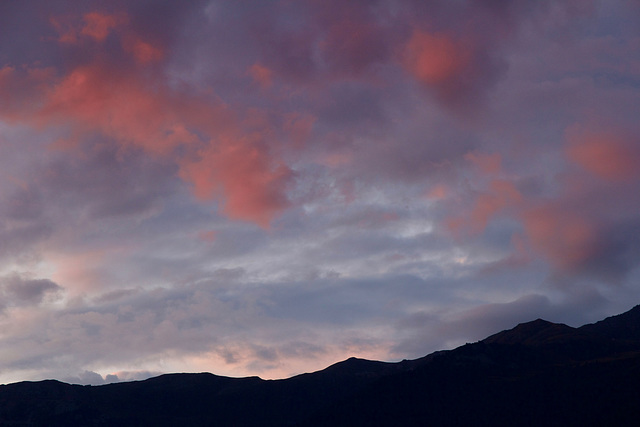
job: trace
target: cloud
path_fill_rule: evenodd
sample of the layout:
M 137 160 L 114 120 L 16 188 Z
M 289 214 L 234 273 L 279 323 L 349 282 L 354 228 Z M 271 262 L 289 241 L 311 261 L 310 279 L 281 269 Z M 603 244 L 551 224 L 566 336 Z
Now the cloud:
M 583 301 L 554 301 L 545 295 L 537 294 L 528 294 L 507 302 L 482 304 L 455 312 L 447 312 L 435 310 L 431 312 L 424 311 L 413 313 L 400 320 L 396 325 L 399 333 L 404 336 L 409 330 L 409 336 L 397 344 L 393 350 L 401 354 L 408 352 L 417 356 L 426 353 L 427 348 L 449 349 L 466 343 L 478 341 L 500 331 L 513 328 L 518 324 L 541 318 L 554 323 L 566 323 L 574 327 L 580 326 L 590 321 L 601 320 L 595 317 L 605 303 L 605 299 L 597 293 L 587 291 L 580 297 Z M 571 312 L 578 307 L 588 311 L 588 313 Z
M 174 159 L 182 170 L 179 176 L 189 179 L 197 196 L 202 199 L 217 197 L 226 200 L 224 212 L 234 218 L 255 221 L 266 227 L 273 217 L 288 205 L 283 189 L 293 176 L 288 168 L 276 160 L 270 152 L 267 137 L 255 143 L 257 129 L 245 136 L 245 131 L 223 104 L 213 104 L 201 99 L 173 92 L 159 81 L 147 84 L 135 68 L 121 62 L 117 68 L 96 56 L 89 63 L 77 66 L 60 78 L 37 68 L 31 68 L 17 75 L 13 68 L 4 67 L 1 75 L 0 88 L 5 93 L 11 93 L 15 85 L 37 80 L 39 92 L 31 94 L 33 103 L 39 106 L 34 112 L 28 105 L 16 110 L 15 104 L 8 104 L 5 116 L 25 122 L 56 128 L 71 126 L 70 138 L 61 139 L 56 146 L 73 148 L 79 138 L 84 138 L 92 132 L 99 132 L 123 149 L 142 149 L 150 155 L 164 159 Z M 125 16 L 117 18 L 111 15 L 89 14 L 83 18 L 87 25 L 79 32 L 88 35 L 98 42 L 104 42 L 108 32 L 126 21 Z M 137 62 L 144 63 L 161 59 L 161 50 L 145 42 L 122 36 L 124 50 L 134 56 Z M 179 149 L 188 154 L 175 157 Z M 203 133 L 209 137 L 200 138 Z
M 389 42 L 391 37 L 385 34 L 388 30 L 381 23 L 377 21 L 371 7 L 367 7 L 362 4 L 350 4 L 340 16 L 336 16 L 331 11 L 330 1 L 322 6 L 322 17 L 328 21 L 326 34 L 321 43 L 321 51 L 326 64 L 336 73 L 342 77 L 348 78 L 362 75 L 370 67 L 388 60 L 390 52 Z
M 271 160 L 267 152 L 260 143 L 243 140 L 226 140 L 219 146 L 214 146 L 202 152 L 197 162 L 189 162 L 183 166 L 181 175 L 194 184 L 194 192 L 199 199 L 206 200 L 223 195 L 223 212 L 231 217 L 255 222 L 267 229 L 274 216 L 286 208 L 289 204 L 285 194 L 286 187 L 293 177 L 293 172 L 286 166 L 282 164 L 275 167 L 270 166 Z
M 68 2 L 34 0 L 28 4 L 0 1 L 0 250 L 0 291 L 3 301 L 0 344 L 1 381 L 55 377 L 95 383 L 140 378 L 154 372 L 209 370 L 219 374 L 277 377 L 318 369 L 349 356 L 401 359 L 460 344 L 537 317 L 580 324 L 625 310 L 637 298 L 640 205 L 637 168 L 638 42 L 638 10 L 628 2 L 552 1 L 336 1 L 258 2 L 84 1 L 69 9 Z
M 75 376 L 71 376 L 62 378 L 61 381 L 71 384 L 90 385 L 101 385 L 106 383 L 115 382 L 119 381 L 107 381 L 99 374 L 95 372 L 86 370 Z M 109 379 L 112 380 L 111 376 Z
M 490 220 L 497 214 L 506 208 L 511 207 L 516 207 L 522 200 L 522 196 L 514 184 L 508 180 L 498 179 L 494 179 L 489 182 L 488 189 L 477 195 L 470 213 L 465 217 L 454 217 L 447 220 L 447 225 L 455 234 L 466 233 L 476 234 L 483 232 L 486 228 Z
M 80 373 L 72 376 L 63 377 L 59 380 L 70 384 L 89 385 L 99 385 L 108 384 L 126 381 L 139 381 L 147 379 L 151 377 L 157 376 L 162 374 L 162 372 L 156 371 L 125 371 L 102 375 L 96 372 L 85 370 Z
M 61 16 L 50 16 L 50 23 L 59 34 L 58 41 L 61 43 L 75 44 L 80 42 L 80 37 L 86 37 L 98 42 L 104 42 L 111 32 L 127 23 L 128 17 L 124 14 L 111 14 L 99 12 L 90 12 L 84 14 L 80 20 L 71 15 Z
M 16 273 L 0 278 L 0 289 L 2 293 L 3 301 L 3 306 L 12 306 L 35 305 L 42 303 L 46 298 L 50 298 L 54 300 L 59 297 L 63 289 L 56 283 L 48 279 L 39 279 L 24 277 Z
M 270 87 L 273 83 L 273 72 L 268 68 L 264 66 L 259 63 L 255 63 L 249 68 L 248 72 L 253 79 L 259 84 L 261 88 L 265 89 Z
M 550 262 L 562 269 L 572 270 L 578 269 L 594 257 L 598 253 L 597 240 L 597 231 L 594 224 L 583 218 L 576 212 L 567 212 L 549 206 L 532 210 L 525 215 L 525 227 L 529 238 L 535 248 L 545 254 Z
M 411 35 L 404 43 L 399 53 L 400 61 L 409 73 L 425 88 L 435 95 L 437 100 L 453 111 L 467 115 L 471 113 L 476 114 L 478 106 L 484 104 L 486 95 L 505 76 L 508 66 L 501 50 L 503 42 L 501 32 L 508 31 L 508 25 L 515 27 L 522 24 L 515 19 L 507 25 L 499 18 L 499 14 L 487 13 L 484 7 L 469 3 L 456 8 L 451 6 L 442 6 L 427 21 L 434 21 L 432 25 L 421 22 L 414 27 Z M 484 34 L 480 36 L 473 26 L 482 22 L 486 25 Z M 433 19 L 439 14 L 443 15 L 440 22 Z
M 629 180 L 640 177 L 637 166 L 640 161 L 640 150 L 638 146 L 637 137 L 622 135 L 612 132 L 594 131 L 575 127 L 568 130 L 568 139 L 567 154 L 569 159 L 600 178 L 613 181 L 620 181 Z
M 112 30 L 113 29 L 127 22 L 127 18 L 126 15 L 113 15 L 96 12 L 92 12 L 84 15 L 83 17 L 84 25 L 80 31 L 80 34 L 91 37 L 92 38 L 99 42 L 103 42 Z
M 441 34 L 429 34 L 416 30 L 407 44 L 405 54 L 406 67 L 415 75 L 417 79 L 429 86 L 440 87 L 444 93 L 447 89 L 447 82 L 451 83 L 460 77 L 465 68 L 469 66 L 470 54 L 464 47 L 454 42 L 451 38 Z
M 488 175 L 497 174 L 502 172 L 501 161 L 502 163 L 502 157 L 499 153 L 485 154 L 473 152 L 470 152 L 465 155 L 465 159 L 469 161 L 475 165 L 483 173 Z

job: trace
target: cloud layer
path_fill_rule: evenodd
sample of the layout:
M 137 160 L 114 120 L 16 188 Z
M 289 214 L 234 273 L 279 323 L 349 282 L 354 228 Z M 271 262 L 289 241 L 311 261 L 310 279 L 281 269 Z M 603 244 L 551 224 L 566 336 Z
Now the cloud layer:
M 475 1 L 223 2 L 87 1 L 70 9 L 67 2 L 36 1 L 0 4 L 0 255 L 0 382 L 50 377 L 94 385 L 173 371 L 209 371 L 220 374 L 280 377 L 320 368 L 351 355 L 394 361 L 457 345 L 536 317 L 576 325 L 630 308 L 640 300 L 638 257 L 640 253 L 640 130 L 637 119 L 640 96 L 640 9 L 625 0 L 510 2 Z

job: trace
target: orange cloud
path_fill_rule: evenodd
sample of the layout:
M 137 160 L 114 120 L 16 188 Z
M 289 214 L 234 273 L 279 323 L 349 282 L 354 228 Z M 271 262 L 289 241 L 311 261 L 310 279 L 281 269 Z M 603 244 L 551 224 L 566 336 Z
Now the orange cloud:
M 129 18 L 124 14 L 107 14 L 99 12 L 90 12 L 82 16 L 82 23 L 80 23 L 78 17 L 73 15 L 63 16 L 52 16 L 49 20 L 52 25 L 59 35 L 58 39 L 59 43 L 74 44 L 78 43 L 81 36 L 87 37 L 98 42 L 103 42 L 115 28 L 125 25 Z
M 203 231 L 199 233 L 198 234 L 198 238 L 203 241 L 210 243 L 213 243 L 216 239 L 216 234 L 217 234 L 215 230 L 211 230 L 207 231 Z
M 488 188 L 480 192 L 474 201 L 472 208 L 468 214 L 454 217 L 447 220 L 448 227 L 457 234 L 464 230 L 473 234 L 477 234 L 483 232 L 492 217 L 505 209 L 519 206 L 523 198 L 521 193 L 512 182 L 505 179 L 493 178 L 488 182 Z M 477 167 L 478 178 L 489 178 L 500 174 L 502 170 L 502 156 L 498 153 L 488 154 L 469 152 L 463 157 Z M 433 191 L 439 189 L 436 187 Z
M 62 43 L 73 44 L 78 43 L 80 37 L 88 38 L 99 43 L 103 43 L 114 30 L 119 29 L 119 33 L 121 45 L 124 51 L 128 53 L 140 64 L 145 64 L 157 61 L 163 58 L 164 54 L 163 49 L 148 42 L 143 40 L 132 32 L 130 28 L 126 28 L 129 20 L 128 16 L 124 13 L 116 14 L 107 14 L 99 12 L 91 12 L 83 15 L 81 25 L 74 16 L 58 17 L 53 17 L 49 20 L 60 35 L 58 41 Z
M 55 85 L 46 93 L 44 106 L 40 113 L 40 118 L 48 122 L 70 123 L 85 130 L 97 130 L 125 145 L 139 146 L 152 153 L 159 154 L 168 154 L 179 145 L 193 142 L 198 138 L 188 130 L 178 111 L 174 111 L 179 105 L 179 100 L 161 92 L 152 92 L 145 89 L 145 85 L 134 75 L 118 74 L 99 66 L 90 65 L 76 68 Z M 171 105 L 174 100 L 178 105 Z M 211 108 L 210 113 L 215 113 Z
M 105 14 L 98 12 L 92 12 L 84 15 L 83 18 L 85 25 L 81 28 L 80 33 L 81 34 L 92 38 L 99 42 L 104 41 L 113 29 L 127 22 L 127 17 L 123 14 Z
M 490 182 L 488 190 L 480 194 L 476 199 L 470 213 L 466 215 L 450 218 L 446 223 L 450 230 L 456 233 L 464 231 L 476 234 L 483 232 L 492 217 L 507 208 L 517 206 L 522 200 L 522 196 L 513 183 L 509 181 L 500 179 L 495 179 Z
M 442 184 L 438 184 L 429 189 L 430 190 L 426 193 L 426 197 L 431 199 L 435 199 L 437 200 L 446 198 L 450 192 L 450 190 L 446 185 Z
M 69 17 L 52 16 L 49 20 L 50 23 L 59 34 L 57 41 L 61 43 L 73 44 L 78 42 L 77 28 L 71 25 Z
M 249 68 L 248 73 L 253 79 L 257 83 L 264 89 L 268 88 L 272 85 L 273 81 L 273 74 L 272 70 L 259 63 L 255 63 Z
M 621 181 L 631 179 L 639 175 L 640 152 L 637 148 L 637 144 L 632 144 L 628 138 L 611 132 L 596 132 L 573 129 L 568 132 L 568 144 L 566 151 L 568 158 L 593 174 L 603 179 L 613 181 Z
M 344 151 L 342 152 L 332 152 L 325 154 L 323 154 L 318 158 L 317 163 L 331 168 L 335 168 L 347 165 L 353 162 L 353 153 Z
M 491 217 L 508 206 L 516 204 L 521 201 L 522 197 L 520 193 L 516 188 L 513 183 L 505 180 L 495 180 L 490 183 L 490 188 L 488 192 L 480 195 L 477 199 L 474 207 L 470 215 L 470 219 L 471 229 L 477 232 L 483 231 Z
M 97 130 L 113 138 L 123 145 L 141 148 L 154 155 L 165 157 L 171 156 L 178 147 L 200 146 L 204 142 L 190 129 L 195 128 L 217 137 L 212 138 L 200 157 L 189 156 L 179 161 L 181 170 L 180 175 L 192 183 L 196 196 L 204 200 L 222 196 L 224 202 L 224 213 L 233 218 L 258 222 L 262 227 L 267 227 L 273 216 L 287 206 L 283 185 L 290 176 L 290 171 L 282 165 L 272 168 L 272 159 L 267 148 L 250 143 L 244 138 L 238 124 L 228 119 L 226 125 L 215 127 L 216 117 L 230 118 L 225 109 L 196 100 L 188 100 L 158 91 L 153 92 L 145 89 L 145 85 L 131 76 L 119 76 L 107 73 L 96 67 L 83 67 L 75 70 L 61 81 L 49 94 L 45 115 L 50 118 L 62 117 L 90 130 Z M 205 127 L 196 119 L 203 114 L 209 119 Z M 191 116 L 192 109 L 199 109 L 199 114 Z
M 256 143 L 241 139 L 224 139 L 212 144 L 202 152 L 199 161 L 182 163 L 181 168 L 181 176 L 193 183 L 195 195 L 202 200 L 208 200 L 222 196 L 224 201 L 223 210 L 229 217 L 255 222 L 267 229 L 274 216 L 288 206 L 288 201 L 285 195 L 285 188 L 292 176 L 292 171 L 283 164 L 272 166 L 272 160 L 265 148 Z
M 407 69 L 420 81 L 430 86 L 439 86 L 445 84 L 458 75 L 468 64 L 470 60 L 470 54 L 465 48 L 451 38 L 443 34 L 431 34 L 416 30 L 404 49 L 404 63 Z
M 124 37 L 122 42 L 123 48 L 126 52 L 130 53 L 139 64 L 145 64 L 158 61 L 162 59 L 164 55 L 164 53 L 162 49 L 133 36 Z
M 28 69 L 19 73 L 11 66 L 0 69 L 0 118 L 17 120 L 44 127 L 55 127 L 68 130 L 69 135 L 60 139 L 55 147 L 62 150 L 73 150 L 86 134 L 100 133 L 121 147 L 138 149 L 158 158 L 174 161 L 179 168 L 179 175 L 193 185 L 194 195 L 203 200 L 219 198 L 225 214 L 232 218 L 253 221 L 264 227 L 289 204 L 284 191 L 293 174 L 271 151 L 275 133 L 266 115 L 256 111 L 250 111 L 245 122 L 218 100 L 210 100 L 180 93 L 168 88 L 160 78 L 149 73 L 142 73 L 130 63 L 111 64 L 100 54 L 94 60 L 76 67 L 61 77 L 46 69 Z M 139 64 L 162 59 L 161 51 L 127 33 L 124 27 L 120 33 L 122 49 Z M 86 14 L 84 34 L 96 40 L 103 40 L 113 28 L 126 20 L 99 14 Z M 302 140 L 309 132 L 314 120 L 307 117 L 287 116 L 281 122 L 281 133 Z
M 532 209 L 523 216 L 526 234 L 534 249 L 544 255 L 555 267 L 565 270 L 573 270 L 579 267 L 594 256 L 598 249 L 597 242 L 597 231 L 595 226 L 575 212 L 564 211 L 548 206 Z
M 477 167 L 485 174 L 496 174 L 500 172 L 501 168 L 502 156 L 498 153 L 489 154 L 485 154 L 470 152 L 465 155 L 465 159 L 473 163 Z
M 105 273 L 100 271 L 99 267 L 105 263 L 109 256 L 109 249 L 104 249 L 87 250 L 70 254 L 54 250 L 47 254 L 48 258 L 55 270 L 51 278 L 58 283 L 64 283 L 66 290 L 70 292 L 72 296 L 77 296 L 104 286 L 107 279 Z M 125 252 L 127 248 L 119 248 Z

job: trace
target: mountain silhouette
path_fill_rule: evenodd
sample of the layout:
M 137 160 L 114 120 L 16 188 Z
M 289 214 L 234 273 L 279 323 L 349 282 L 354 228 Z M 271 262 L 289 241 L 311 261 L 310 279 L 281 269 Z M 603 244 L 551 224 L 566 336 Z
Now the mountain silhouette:
M 577 328 L 538 319 L 492 335 L 483 340 L 451 350 L 437 352 L 419 359 L 390 363 L 351 358 L 319 371 L 281 380 L 263 380 L 257 377 L 231 378 L 209 374 L 168 374 L 145 380 L 96 386 L 69 385 L 58 381 L 23 382 L 0 386 L 0 426 L 350 426 L 445 426 L 449 425 L 528 426 L 640 426 L 640 305 L 628 312 Z
M 489 337 L 484 340 L 485 343 L 512 344 L 520 344 L 534 346 L 542 345 L 551 343 L 555 341 L 561 341 L 571 337 L 575 333 L 575 329 L 563 324 L 552 323 L 541 319 L 538 319 L 533 321 L 519 324 L 514 328 L 510 330 L 500 332 Z

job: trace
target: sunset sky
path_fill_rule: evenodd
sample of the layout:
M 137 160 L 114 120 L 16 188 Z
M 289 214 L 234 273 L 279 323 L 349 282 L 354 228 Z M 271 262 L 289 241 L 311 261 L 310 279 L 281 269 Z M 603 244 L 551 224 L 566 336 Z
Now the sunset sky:
M 320 369 L 351 356 L 389 361 L 414 358 L 473 341 L 536 318 L 577 326 L 628 310 L 640 302 L 640 2 L 633 0 L 415 0 L 97 1 L 30 0 L 0 2 L 0 383 L 51 378 L 82 384 L 139 379 L 166 372 L 210 372 L 222 375 L 279 378 Z

